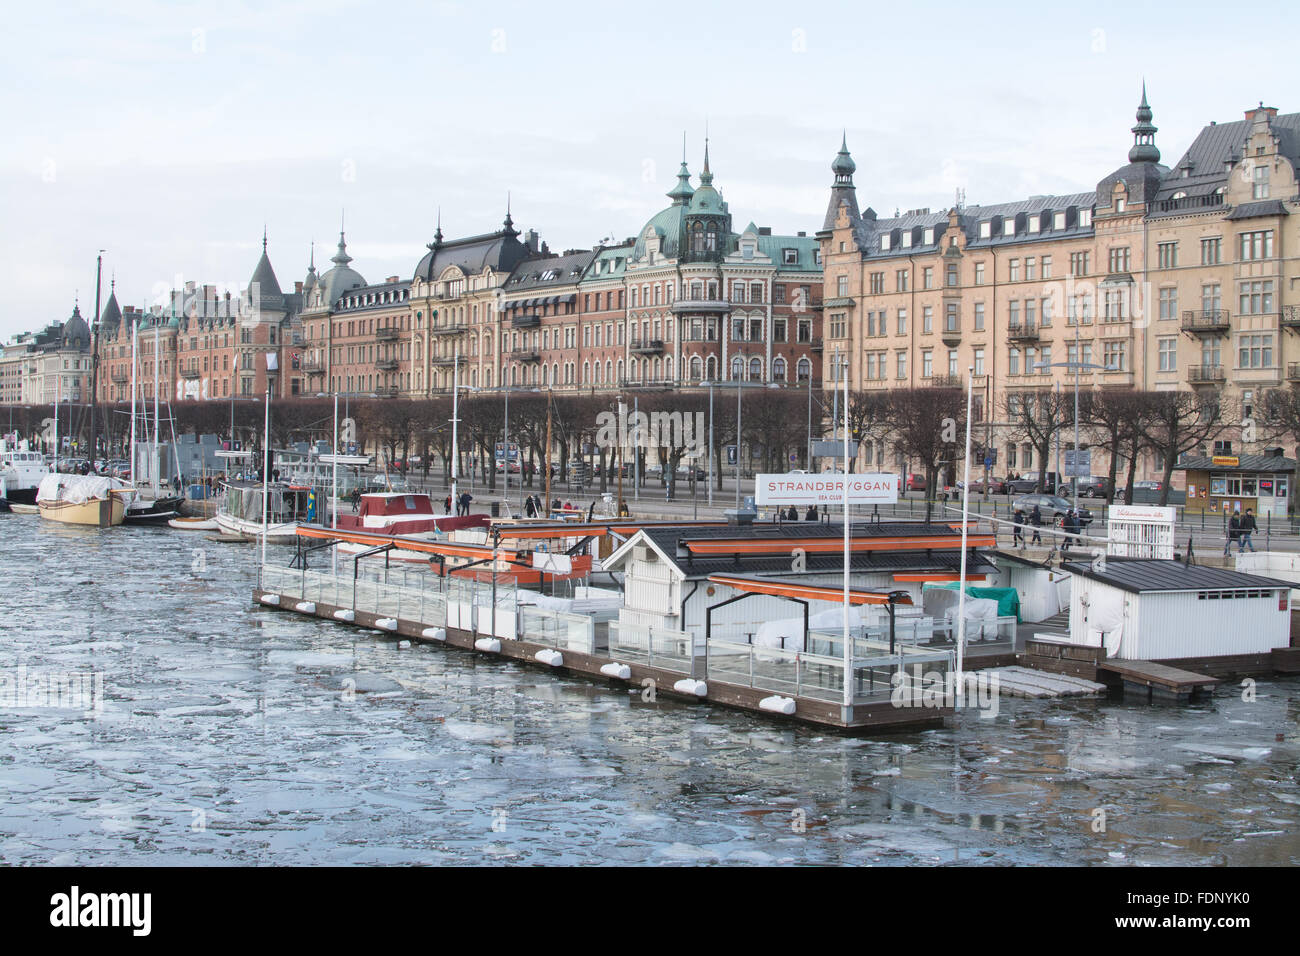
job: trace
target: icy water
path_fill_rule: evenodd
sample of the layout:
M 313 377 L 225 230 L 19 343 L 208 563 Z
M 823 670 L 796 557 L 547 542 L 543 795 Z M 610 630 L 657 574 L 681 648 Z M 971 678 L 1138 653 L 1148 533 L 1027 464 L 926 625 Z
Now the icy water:
M 636 694 L 439 647 L 401 648 L 388 636 L 251 606 L 256 547 L 211 543 L 202 534 L 156 529 L 76 530 L 26 516 L 0 516 L 0 692 L 17 682 L 87 674 L 91 709 L 0 708 L 0 862 L 8 864 L 606 863 L 1089 864 L 1293 864 L 1300 862 L 1299 681 L 1260 681 L 1254 703 L 1232 686 L 1197 708 L 1131 706 L 1113 702 L 1037 703 L 1003 698 L 996 719 L 963 714 L 949 729 L 872 740 L 850 739 L 781 725 L 720 709 L 641 700 Z

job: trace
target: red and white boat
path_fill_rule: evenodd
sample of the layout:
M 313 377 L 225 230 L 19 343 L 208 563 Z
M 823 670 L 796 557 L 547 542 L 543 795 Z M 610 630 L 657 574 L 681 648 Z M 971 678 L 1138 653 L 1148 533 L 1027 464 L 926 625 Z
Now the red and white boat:
M 453 532 L 465 529 L 479 529 L 484 535 L 490 521 L 486 515 L 454 516 L 437 514 L 428 494 L 394 493 L 374 493 L 361 495 L 357 514 L 349 514 L 341 510 L 336 521 L 340 531 L 361 531 L 384 535 L 416 536 L 429 540 L 448 540 Z M 424 561 L 428 556 L 414 552 L 396 551 L 390 555 L 395 560 Z M 341 553 L 356 553 L 370 546 L 348 542 L 338 546 Z

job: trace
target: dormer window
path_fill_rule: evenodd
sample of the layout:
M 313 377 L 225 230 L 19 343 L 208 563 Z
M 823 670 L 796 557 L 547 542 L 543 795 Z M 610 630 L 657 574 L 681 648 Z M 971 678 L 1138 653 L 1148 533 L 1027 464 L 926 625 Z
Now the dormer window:
M 889 251 L 891 247 L 891 236 L 887 234 L 881 236 L 880 241 L 880 247 L 881 251 Z
M 934 243 L 934 230 L 932 227 L 924 229 L 923 238 L 923 243 L 926 245 L 930 245 Z
M 1037 215 L 1031 215 L 1027 221 L 1027 231 L 1030 233 L 1038 233 L 1040 230 L 1040 217 Z
M 798 261 L 798 250 L 795 248 L 785 248 L 783 251 L 783 263 L 786 265 L 797 265 Z
M 981 221 L 979 226 L 980 230 L 980 238 L 990 238 L 992 226 L 991 221 Z
M 1092 209 L 1081 209 L 1078 214 L 1078 223 L 1080 227 L 1089 227 L 1092 223 Z
M 908 230 L 903 233 L 902 240 L 902 244 L 903 248 L 911 248 L 913 244 L 913 234 L 911 230 Z
M 1187 193 L 1181 190 L 1176 192 L 1175 192 L 1171 198 L 1174 200 L 1178 200 L 1183 199 L 1187 197 Z
M 754 254 L 754 243 L 742 243 L 742 255 L 744 259 L 752 259 Z
M 1066 228 L 1066 213 L 1062 211 L 1054 213 L 1053 220 L 1053 229 L 1058 230 L 1062 230 Z
M 1117 197 L 1115 201 L 1115 209 L 1117 213 L 1123 213 L 1126 209 L 1126 199 L 1122 197 Z
M 1015 236 L 1015 222 L 1014 218 L 1006 218 L 1003 223 L 1003 236 Z

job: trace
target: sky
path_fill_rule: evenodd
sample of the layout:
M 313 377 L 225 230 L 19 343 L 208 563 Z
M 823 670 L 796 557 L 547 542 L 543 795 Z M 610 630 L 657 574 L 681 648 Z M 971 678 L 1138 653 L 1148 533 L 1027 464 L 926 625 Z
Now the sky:
M 960 187 L 969 205 L 1088 190 L 1125 160 L 1142 82 L 1146 81 L 1165 164 L 1172 165 L 1209 120 L 1233 121 L 1262 100 L 1286 113 L 1300 111 L 1294 40 L 1300 7 L 1262 2 L 1240 17 L 1209 3 L 831 3 L 815 2 L 571 3 L 353 2 L 120 2 L 21 4 L 6 10 L 7 54 L 0 61 L 0 282 L 0 341 L 94 306 L 96 254 L 104 251 L 104 300 L 114 277 L 120 304 L 146 305 L 185 280 L 238 289 L 250 280 L 265 227 L 271 261 L 284 289 L 305 276 L 314 241 L 318 271 L 328 266 L 344 222 L 353 266 L 370 282 L 412 274 L 439 216 L 447 238 L 496 230 L 509 203 L 517 229 L 534 228 L 555 252 L 633 236 L 667 201 L 685 141 L 689 169 L 699 175 L 707 127 L 712 171 L 739 229 L 752 220 L 781 234 L 820 228 L 842 132 L 856 161 L 859 204 L 887 215 L 898 209 L 950 207 Z

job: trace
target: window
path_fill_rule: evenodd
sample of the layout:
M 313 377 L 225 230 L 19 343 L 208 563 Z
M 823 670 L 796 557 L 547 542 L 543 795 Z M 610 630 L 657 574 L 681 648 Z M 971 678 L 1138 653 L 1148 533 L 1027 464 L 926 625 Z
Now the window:
M 773 342 L 785 342 L 787 339 L 787 324 L 785 319 L 773 319 Z
M 991 238 L 991 221 L 981 221 L 979 225 L 979 234 L 981 238 Z
M 932 350 L 927 349 L 921 351 L 922 364 L 921 377 L 927 379 L 933 377 L 933 354 Z
M 1008 357 L 1008 375 L 1020 375 L 1020 350 L 1014 347 L 1009 350 Z
M 908 292 L 908 270 L 896 270 L 896 290 L 899 292 Z
M 1025 279 L 1028 281 L 1033 281 L 1036 277 L 1036 261 L 1034 257 L 1026 257 L 1025 262 Z
M 1087 252 L 1074 252 L 1070 254 L 1070 275 L 1077 277 L 1086 276 L 1089 272 L 1089 262 L 1090 254 Z
M 946 268 L 946 287 L 954 287 L 958 286 L 959 272 L 957 264 L 953 263 L 949 263 Z
M 928 290 L 933 288 L 933 267 L 925 267 L 923 270 L 923 289 Z
M 1172 269 L 1177 267 L 1177 242 L 1162 242 L 1157 245 L 1158 257 L 1158 268 L 1163 269 Z
M 1273 338 L 1271 334 L 1253 334 L 1239 336 L 1239 368 L 1273 368 Z
M 1051 326 L 1053 317 L 1053 299 L 1050 297 L 1043 297 L 1040 301 L 1040 323 L 1043 328 L 1047 328 Z
M 846 337 L 845 313 L 833 313 L 830 318 L 830 338 L 842 338 Z
M 848 297 L 848 279 L 847 275 L 841 275 L 837 277 L 837 296 L 842 297 Z M 876 291 L 873 287 L 873 292 Z
M 871 294 L 884 294 L 884 272 L 874 272 L 870 274 L 870 290 Z
M 930 334 L 933 330 L 933 307 L 928 305 L 923 307 L 923 334 Z
M 975 331 L 983 331 L 985 324 L 985 307 L 984 303 L 976 303 L 974 306 L 974 327 Z
M 1215 265 L 1221 263 L 1221 248 L 1222 242 L 1221 237 L 1212 237 L 1200 239 L 1201 253 L 1201 265 Z
M 1036 299 L 1029 298 L 1024 301 L 1024 317 L 1026 326 L 1031 327 L 1034 325 L 1036 309 Z
M 1271 258 L 1273 254 L 1273 230 L 1268 230 L 1239 234 L 1239 259 L 1244 261 Z
M 899 379 L 906 379 L 907 375 L 907 353 L 904 351 L 898 351 L 896 354 L 896 377 Z
M 934 236 L 934 227 L 926 227 L 923 232 L 923 243 L 926 245 L 934 244 L 935 239 Z
M 1078 211 L 1078 224 L 1081 228 L 1085 228 L 1091 226 L 1093 213 L 1091 209 L 1083 209 Z
M 1053 213 L 1053 229 L 1058 230 L 1062 230 L 1066 228 L 1066 215 L 1063 211 Z
M 1041 256 L 1041 276 L 1044 280 L 1052 278 L 1052 256 Z
M 798 250 L 795 248 L 783 248 L 783 263 L 786 265 L 796 265 L 798 262 Z
M 880 249 L 883 251 L 889 251 L 891 248 L 891 235 L 887 234 L 881 235 L 880 244 Z
M 1267 314 L 1273 312 L 1273 280 L 1260 280 L 1241 283 L 1239 298 L 1239 314 Z
M 907 334 L 907 310 L 904 308 L 899 308 L 897 312 L 897 334 L 902 336 Z
M 984 360 L 984 356 L 985 350 L 982 348 L 976 348 L 974 351 L 974 375 L 985 375 Z
M 1220 346 L 1218 340 L 1211 340 L 1202 344 L 1201 365 L 1204 368 L 1218 368 L 1221 364 L 1221 355 Z
M 1040 216 L 1036 214 L 1028 217 L 1027 222 L 1027 230 L 1031 233 L 1038 233 L 1040 230 Z
M 1254 165 L 1253 176 L 1253 188 L 1252 197 L 1257 200 L 1269 198 L 1269 180 L 1270 170 L 1268 166 L 1262 163 Z
M 1159 292 L 1158 316 L 1160 320 L 1171 320 L 1177 318 L 1177 288 L 1161 288 Z
M 955 348 L 948 351 L 948 375 L 954 378 L 958 376 L 958 352 Z
M 945 303 L 945 330 L 948 332 L 955 332 L 959 330 L 959 323 L 958 304 L 954 302 Z
M 1017 258 L 1013 258 L 1008 261 L 1009 273 L 1009 281 L 1014 282 L 1019 281 L 1020 275 L 1020 260 Z
M 1220 285 L 1216 283 L 1202 285 L 1202 310 L 1208 312 L 1219 311 L 1221 308 L 1221 298 Z
M 974 285 L 981 285 L 985 284 L 985 265 L 982 263 L 976 263 L 974 269 Z
M 1130 247 L 1117 247 L 1109 250 L 1109 272 L 1113 274 L 1118 273 L 1125 273 L 1129 271 L 1130 263 Z
M 1103 346 L 1103 363 L 1108 369 L 1116 371 L 1127 371 L 1127 342 L 1121 341 L 1106 341 Z
M 1040 362 L 1044 367 L 1040 369 L 1041 373 L 1045 375 L 1050 374 L 1050 368 L 1048 368 L 1052 362 L 1051 346 L 1042 346 L 1040 353 Z
M 1008 325 L 1014 328 L 1020 326 L 1020 302 L 1016 300 L 1008 302 Z
M 1003 220 L 1003 236 L 1015 236 L 1015 219 L 1012 217 L 1008 217 Z
M 1162 372 L 1172 372 L 1177 371 L 1177 338 L 1170 337 L 1158 339 L 1158 370 Z

